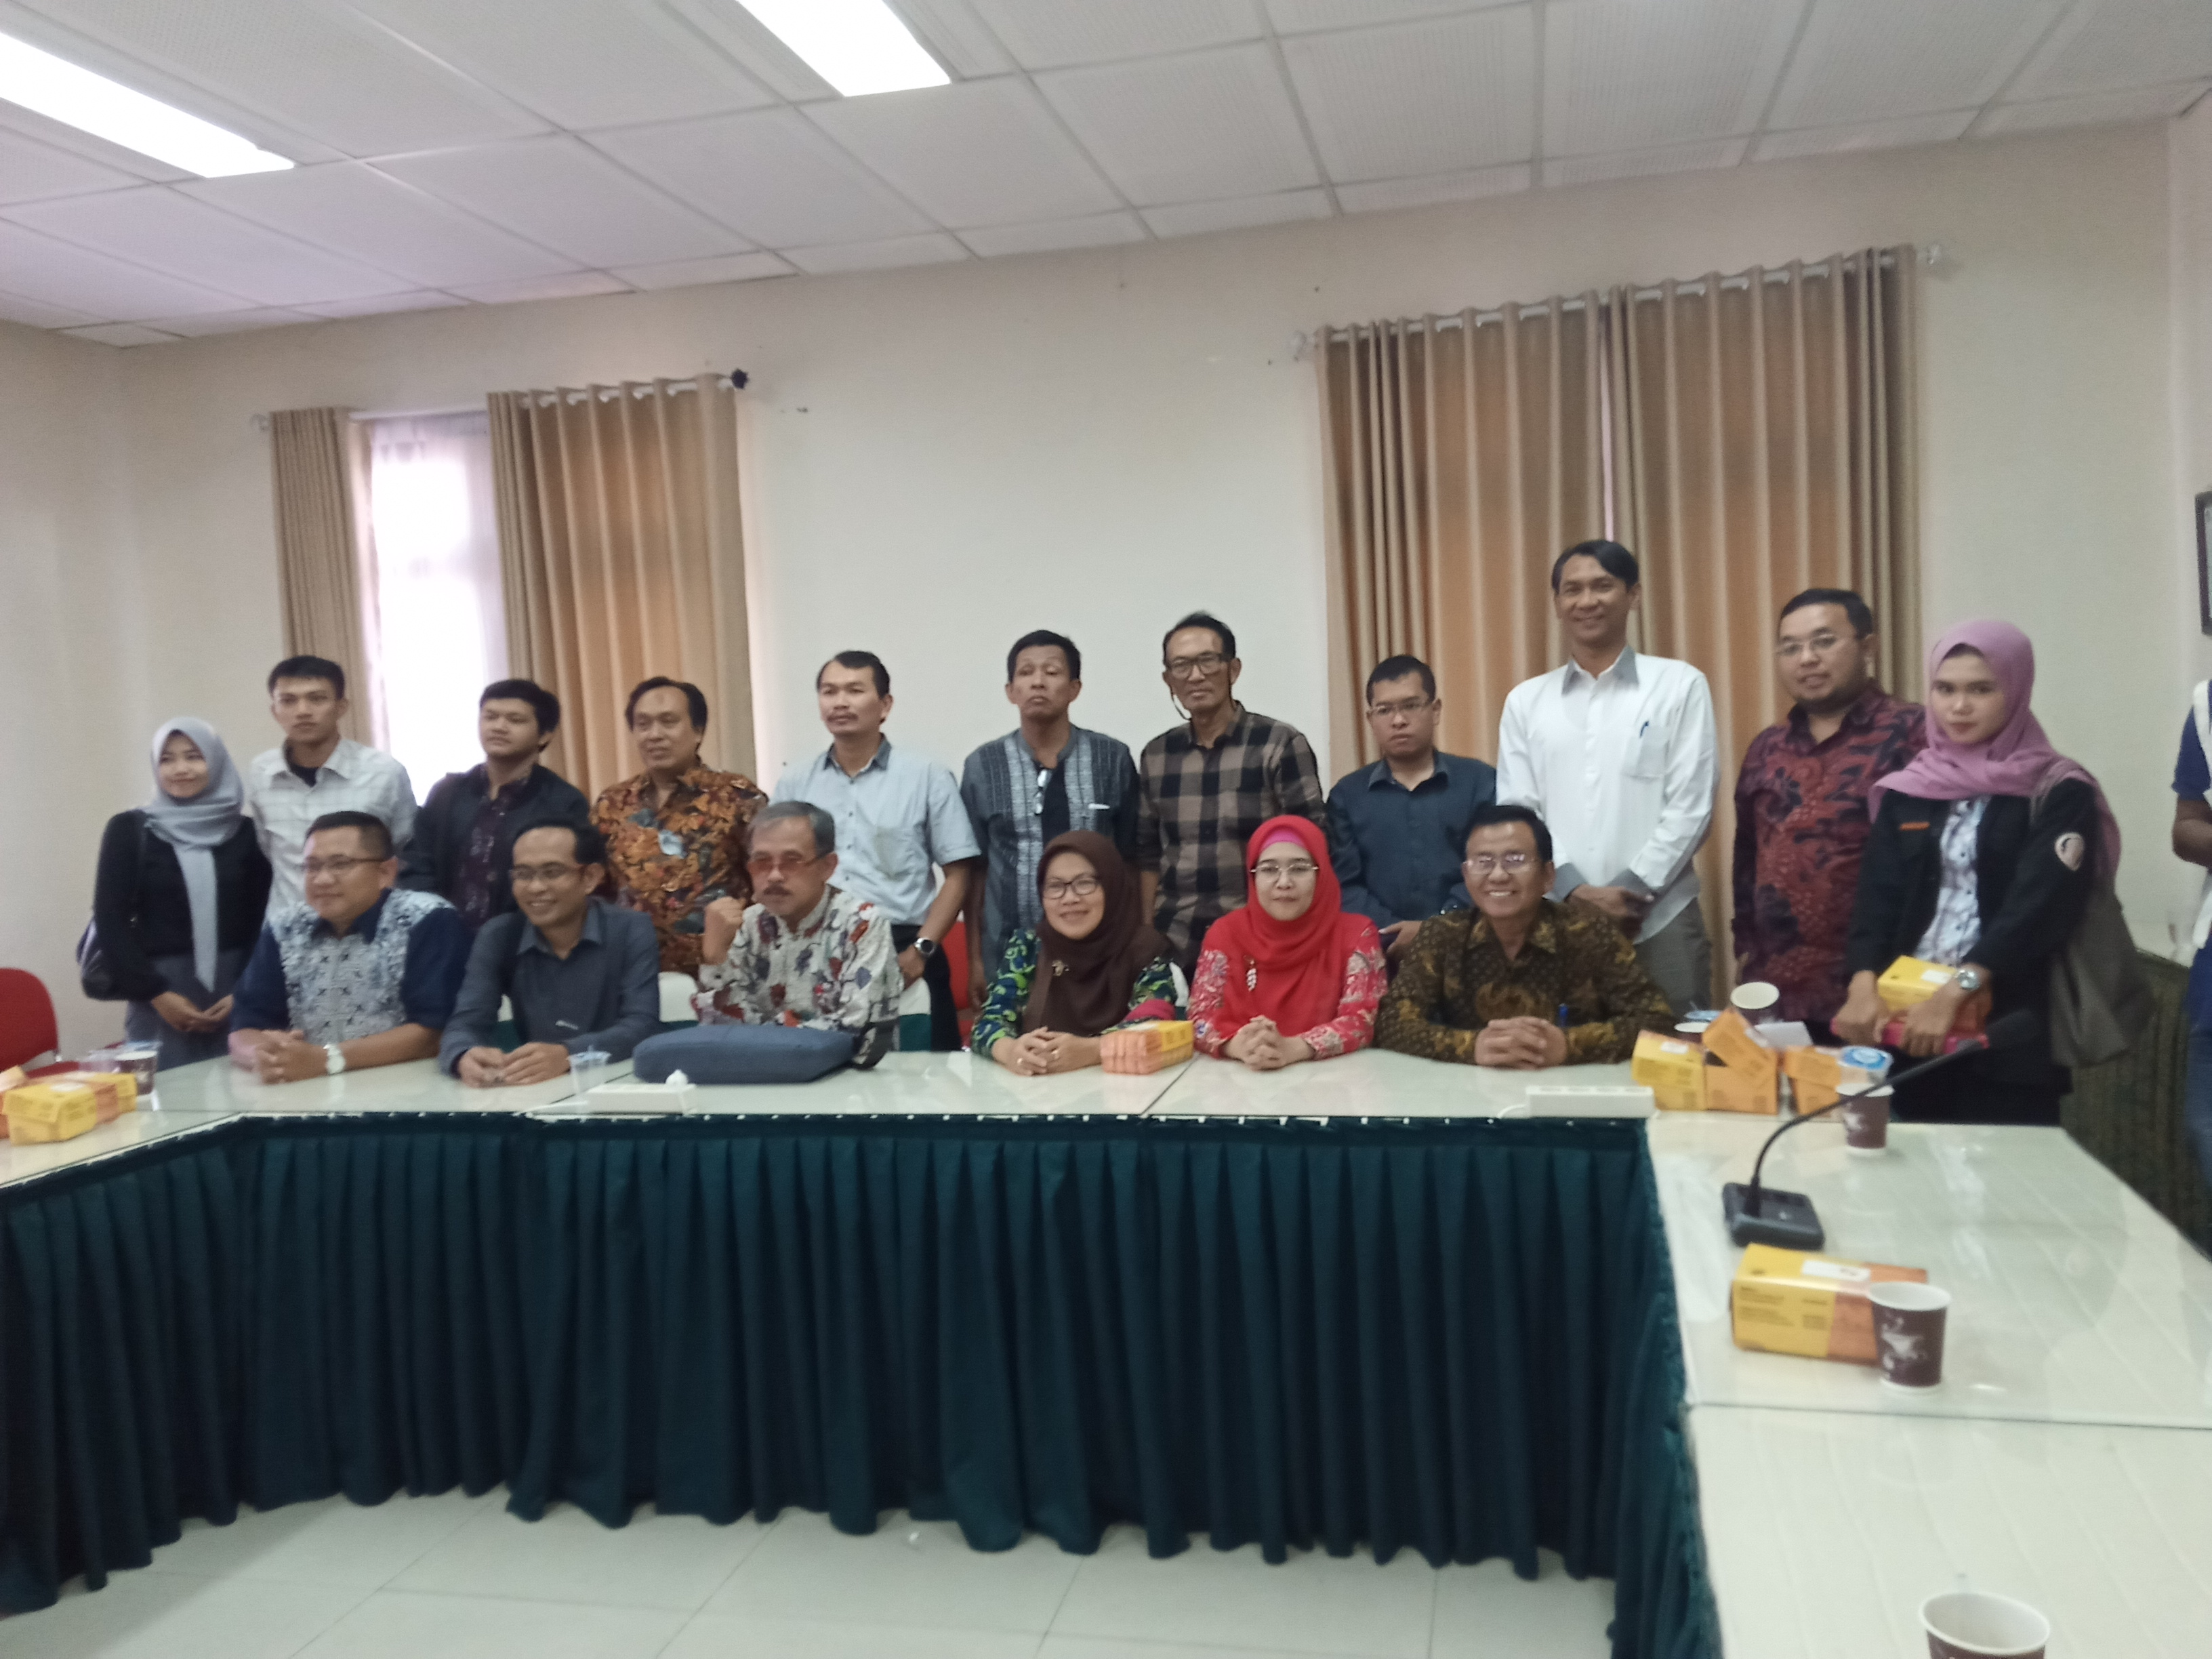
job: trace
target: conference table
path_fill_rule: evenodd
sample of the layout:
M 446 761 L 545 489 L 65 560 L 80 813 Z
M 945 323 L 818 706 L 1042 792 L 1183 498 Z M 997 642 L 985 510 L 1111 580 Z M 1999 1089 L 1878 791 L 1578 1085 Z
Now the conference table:
M 1530 1117 L 1529 1085 L 1624 1084 L 1626 1066 L 1504 1074 L 1370 1052 L 1267 1074 L 1203 1059 L 1151 1075 L 1018 1078 L 969 1054 L 902 1054 L 805 1085 L 692 1089 L 680 1114 L 601 1112 L 568 1084 L 471 1092 L 420 1064 L 269 1088 L 221 1063 L 162 1073 L 158 1104 L 60 1146 L 0 1147 L 0 1611 L 46 1606 L 65 1580 L 143 1563 L 181 1519 L 316 1497 L 505 1488 L 520 1516 L 567 1500 L 616 1525 L 641 1501 L 724 1522 L 797 1504 L 861 1533 L 889 1510 L 957 1521 L 975 1547 L 1007 1548 L 1029 1529 L 1087 1551 L 1109 1521 L 1138 1522 L 1157 1555 L 1189 1544 L 1419 1552 L 1437 1565 L 1501 1555 L 1533 1574 L 1540 1546 L 1616 1584 L 1616 1656 L 1918 1654 L 1917 1602 L 1961 1579 L 2032 1601 L 2054 1620 L 2053 1653 L 2203 1654 L 2212 1598 L 2212 1266 L 2059 1130 L 1896 1126 L 1887 1157 L 1852 1158 L 1825 1122 L 1778 1142 L 1766 1179 L 1814 1196 L 1838 1255 L 1922 1267 L 1954 1294 L 1945 1386 L 1923 1398 L 1885 1390 L 1871 1370 L 1735 1349 L 1719 1184 L 1744 1176 L 1773 1119 Z

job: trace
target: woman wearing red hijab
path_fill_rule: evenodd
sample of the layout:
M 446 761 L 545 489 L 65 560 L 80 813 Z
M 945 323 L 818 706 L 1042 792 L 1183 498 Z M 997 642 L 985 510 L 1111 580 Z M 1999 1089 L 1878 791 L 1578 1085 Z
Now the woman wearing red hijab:
M 1215 922 L 1206 933 L 1192 988 L 1189 1009 L 1198 1049 L 1262 1071 L 1352 1052 L 1371 1042 L 1376 1008 L 1388 981 L 1384 954 L 1375 925 L 1364 916 L 1345 913 L 1322 831 L 1309 819 L 1285 816 L 1264 823 L 1249 841 L 1247 905 Z

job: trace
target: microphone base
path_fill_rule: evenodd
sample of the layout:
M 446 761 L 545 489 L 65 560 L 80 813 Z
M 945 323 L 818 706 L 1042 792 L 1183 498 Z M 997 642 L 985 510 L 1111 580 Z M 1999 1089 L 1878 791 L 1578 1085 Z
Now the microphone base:
M 1739 1245 L 1762 1243 L 1788 1249 L 1818 1253 L 1825 1245 L 1825 1233 L 1811 1200 L 1806 1194 L 1761 1187 L 1755 1214 L 1748 1208 L 1751 1190 L 1746 1183 L 1729 1182 L 1723 1187 L 1723 1215 L 1732 1240 Z

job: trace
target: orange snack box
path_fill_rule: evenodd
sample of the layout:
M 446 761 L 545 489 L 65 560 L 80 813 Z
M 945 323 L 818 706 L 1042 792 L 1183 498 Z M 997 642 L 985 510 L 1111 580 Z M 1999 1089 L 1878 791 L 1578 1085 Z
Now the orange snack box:
M 1106 1032 L 1101 1038 L 1101 1068 L 1109 1073 L 1135 1075 L 1149 1074 L 1189 1060 L 1194 1052 L 1194 1027 L 1188 1021 L 1148 1022 L 1120 1030 Z
M 1632 1060 L 1632 1080 L 1653 1090 L 1655 1103 L 1662 1111 L 1703 1111 L 1707 1109 L 1707 1054 L 1698 1043 L 1665 1033 L 1647 1030 L 1639 1033 Z
M 1759 1244 L 1747 1246 L 1731 1286 L 1732 1336 L 1741 1348 L 1871 1365 L 1878 1361 L 1871 1307 L 1865 1292 L 1873 1283 L 1901 1280 L 1927 1282 L 1925 1269 L 1857 1262 Z
M 1771 1066 L 1762 1070 L 1718 1063 L 1708 1064 L 1705 1081 L 1707 1110 L 1771 1115 L 1779 1114 L 1778 1071 Z
M 1778 1053 L 1759 1036 L 1741 1012 L 1732 1006 L 1724 1010 L 1703 1032 L 1703 1042 L 1706 1049 L 1729 1066 L 1765 1077 L 1771 1090 L 1778 1059 Z
M 71 1139 L 100 1126 L 100 1093 L 86 1083 L 57 1077 L 12 1089 L 6 1097 L 9 1139 L 14 1145 L 52 1143 Z

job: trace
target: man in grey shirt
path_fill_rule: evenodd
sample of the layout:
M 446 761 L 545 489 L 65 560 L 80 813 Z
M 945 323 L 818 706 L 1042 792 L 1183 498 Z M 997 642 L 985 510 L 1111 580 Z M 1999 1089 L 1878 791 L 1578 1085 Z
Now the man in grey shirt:
M 488 921 L 475 939 L 459 998 L 441 1038 L 441 1067 L 471 1088 L 544 1083 L 568 1073 L 571 1054 L 597 1049 L 620 1061 L 658 1028 L 659 949 L 650 918 L 591 896 L 604 878 L 607 848 L 602 834 L 589 825 L 565 822 L 528 829 L 514 842 L 512 882 L 518 909 Z M 505 1053 L 490 1042 L 502 996 L 510 999 L 522 1046 Z

